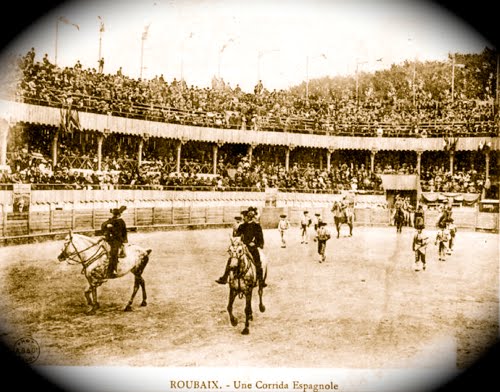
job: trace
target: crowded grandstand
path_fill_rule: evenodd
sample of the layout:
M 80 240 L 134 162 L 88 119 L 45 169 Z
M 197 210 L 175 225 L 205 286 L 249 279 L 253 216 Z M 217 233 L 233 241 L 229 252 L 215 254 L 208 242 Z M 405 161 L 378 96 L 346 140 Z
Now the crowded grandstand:
M 273 187 L 285 192 L 339 193 L 348 190 L 379 193 L 384 191 L 381 174 L 419 175 L 421 191 L 481 194 L 485 197 L 498 198 L 498 154 L 490 140 L 498 136 L 499 124 L 496 64 L 496 53 L 486 47 L 481 54 L 452 54 L 449 61 L 407 62 L 392 65 L 389 69 L 352 76 L 317 79 L 285 90 L 269 91 L 259 80 L 253 91 L 245 92 L 237 85 L 233 88 L 215 76 L 210 87 L 189 86 L 184 80 L 165 80 L 162 74 L 151 79 L 132 78 L 119 71 L 114 74 L 105 73 L 103 69 L 83 68 L 79 61 L 72 67 L 60 67 L 50 62 L 46 53 L 39 61 L 34 49 L 13 61 L 4 77 L 4 101 L 61 109 L 60 124 L 18 122 L 10 128 L 0 181 L 3 187 L 18 183 L 32 184 L 33 189 L 108 189 L 120 187 L 153 187 L 157 189 L 239 190 L 260 191 Z M 372 137 L 390 140 L 389 148 L 378 150 L 322 147 L 330 152 L 326 155 L 319 149 L 300 145 L 288 146 L 258 144 L 244 145 L 221 140 L 216 144 L 197 139 L 179 140 L 171 135 L 134 135 L 106 130 L 85 129 L 80 123 L 82 113 L 94 114 L 205 129 L 223 129 L 246 132 L 264 132 L 331 136 L 335 138 Z M 439 139 L 442 149 L 431 151 L 415 151 L 395 147 L 405 138 Z M 457 72 L 452 90 L 449 84 L 450 61 L 463 65 L 461 72 Z M 474 138 L 476 145 L 464 149 L 456 148 L 460 139 Z

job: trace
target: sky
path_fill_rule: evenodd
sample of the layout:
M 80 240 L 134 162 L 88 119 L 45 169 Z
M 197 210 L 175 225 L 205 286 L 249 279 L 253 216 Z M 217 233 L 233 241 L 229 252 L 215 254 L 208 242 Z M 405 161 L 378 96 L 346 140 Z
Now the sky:
M 277 1 L 203 0 L 109 1 L 82 0 L 65 3 L 52 13 L 44 16 L 13 41 L 6 51 L 10 54 L 25 54 L 31 47 L 35 48 L 39 61 L 46 52 L 54 63 L 57 49 L 57 65 L 72 66 L 79 60 L 85 68 L 97 68 L 99 50 L 105 62 L 104 72 L 115 73 L 121 66 L 124 74 L 136 78 L 151 78 L 162 75 L 168 81 L 183 77 L 189 85 L 209 87 L 213 76 L 219 76 L 234 88 L 238 83 L 244 91 L 252 91 L 259 78 L 268 89 L 283 89 L 317 77 L 355 74 L 355 70 L 368 71 L 383 69 L 406 60 L 447 60 L 449 52 L 480 53 L 486 46 L 494 47 L 461 20 L 434 3 L 414 0 L 302 0 Z M 100 33 L 101 22 L 104 26 L 104 32 Z

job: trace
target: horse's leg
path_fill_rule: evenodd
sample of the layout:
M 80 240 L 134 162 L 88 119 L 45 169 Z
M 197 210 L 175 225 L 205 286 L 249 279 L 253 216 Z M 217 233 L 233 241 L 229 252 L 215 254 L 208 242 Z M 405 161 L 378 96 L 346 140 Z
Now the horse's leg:
M 262 299 L 263 293 L 263 288 L 259 286 L 258 290 L 259 298 L 259 308 L 260 312 L 265 312 L 266 308 L 264 304 L 263 303 Z
M 142 297 L 143 299 L 140 306 L 145 307 L 143 306 L 147 306 L 147 297 L 145 284 L 144 277 L 143 279 L 141 275 L 140 279 L 140 283 L 142 291 Z
M 91 286 L 90 289 L 91 289 L 92 297 L 92 307 L 88 313 L 88 314 L 92 315 L 96 313 L 96 311 L 99 307 L 99 304 L 97 300 L 97 287 L 95 286 Z
M 233 309 L 233 304 L 236 297 L 236 291 L 232 288 L 230 288 L 228 305 L 227 308 L 228 313 L 229 313 L 231 325 L 235 327 L 238 323 L 238 319 L 235 317 L 234 316 L 232 311 Z
M 133 301 L 141 283 L 142 282 L 140 282 L 142 278 L 138 275 L 135 275 L 134 273 L 134 283 L 133 292 L 131 297 L 124 310 L 125 311 L 131 311 L 132 309 L 132 305 Z
M 87 304 L 90 306 L 92 306 L 93 302 L 91 297 L 91 293 L 92 289 L 90 285 L 89 285 L 88 289 L 84 292 L 86 300 L 87 300 Z
M 245 322 L 245 326 L 242 332 L 240 332 L 244 335 L 248 335 L 249 333 L 249 322 L 252 317 L 252 310 L 251 306 L 252 292 L 253 290 L 249 288 L 245 294 L 246 305 L 245 306 L 245 315 L 246 317 Z

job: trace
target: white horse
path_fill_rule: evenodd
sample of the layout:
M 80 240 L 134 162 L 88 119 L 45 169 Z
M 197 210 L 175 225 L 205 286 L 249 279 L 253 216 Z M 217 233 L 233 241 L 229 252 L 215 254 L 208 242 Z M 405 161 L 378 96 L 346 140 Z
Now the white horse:
M 107 272 L 109 261 L 109 254 L 110 248 L 106 241 L 102 238 L 93 238 L 79 234 L 75 234 L 70 231 L 66 237 L 58 259 L 60 261 L 68 260 L 76 264 L 80 264 L 83 268 L 82 272 L 85 276 L 89 284 L 88 288 L 85 292 L 85 297 L 89 306 L 91 306 L 89 313 L 93 315 L 99 307 L 97 299 L 97 287 L 108 280 Z M 122 277 L 130 272 L 135 276 L 133 292 L 131 297 L 124 310 L 131 311 L 134 298 L 140 285 L 142 289 L 142 301 L 141 306 L 147 306 L 145 284 L 142 274 L 149 260 L 151 249 L 144 249 L 136 245 L 126 244 L 126 258 L 119 258 L 117 266 L 117 273 L 115 278 Z

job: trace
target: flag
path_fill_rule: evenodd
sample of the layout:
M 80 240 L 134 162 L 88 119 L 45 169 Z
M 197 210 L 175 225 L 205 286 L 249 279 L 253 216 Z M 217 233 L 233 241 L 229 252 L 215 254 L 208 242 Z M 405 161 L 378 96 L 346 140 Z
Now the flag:
M 100 21 L 100 27 L 99 31 L 102 33 L 105 32 L 105 27 L 102 19 L 99 15 L 98 18 Z
M 232 38 L 230 38 L 222 47 L 220 51 L 220 53 L 223 53 L 226 48 L 229 44 L 230 42 L 234 42 L 234 39 Z
M 74 23 L 70 21 L 66 18 L 61 16 L 61 17 L 58 18 L 58 20 L 66 24 L 72 25 L 77 28 L 78 31 L 79 29 L 79 25 Z
M 458 141 L 458 137 L 445 137 L 443 141 L 443 147 L 444 151 L 454 151 L 456 150 L 456 146 Z
M 80 124 L 78 112 L 70 107 L 68 108 L 60 108 L 61 118 L 61 128 L 64 132 L 71 133 L 76 130 L 80 131 Z
M 148 32 L 150 25 L 146 25 L 144 29 L 144 31 L 142 35 L 142 40 L 146 40 L 147 38 Z

